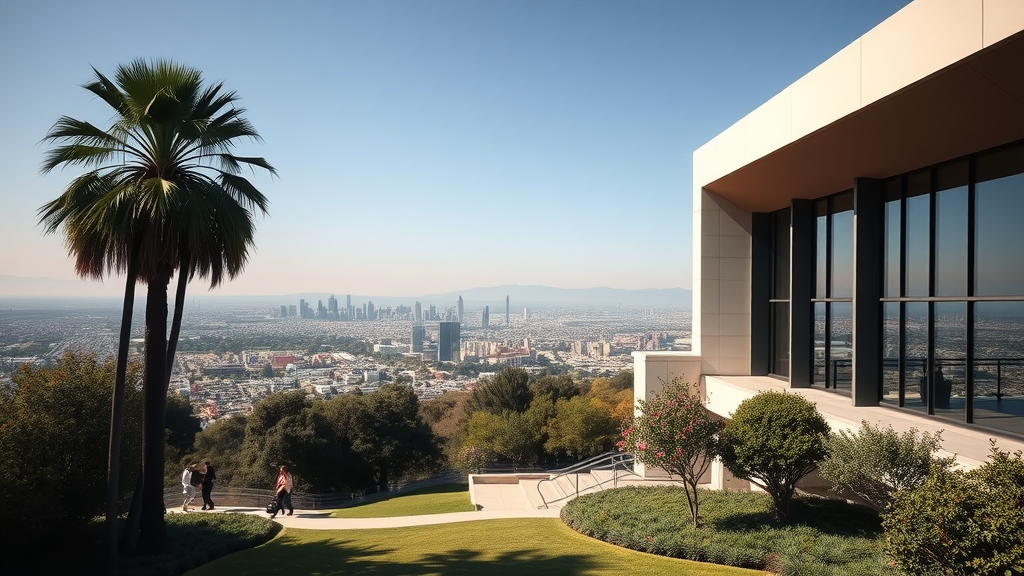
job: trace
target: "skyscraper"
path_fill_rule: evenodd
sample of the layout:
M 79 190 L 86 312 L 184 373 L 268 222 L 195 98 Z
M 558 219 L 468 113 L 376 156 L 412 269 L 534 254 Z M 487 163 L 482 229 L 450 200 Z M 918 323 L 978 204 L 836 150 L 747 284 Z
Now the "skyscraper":
M 510 302 L 508 294 L 506 297 L 506 327 L 510 327 Z
M 347 295 L 346 300 L 346 304 L 347 316 L 349 320 L 353 320 L 355 317 L 355 312 L 354 308 L 352 304 L 351 295 Z
M 332 318 L 338 318 L 338 303 L 336 298 L 332 295 L 328 300 L 328 312 Z
M 457 302 L 457 320 L 459 323 L 463 323 L 465 319 L 464 316 L 464 302 L 462 296 L 460 295 Z
M 425 336 L 425 327 L 422 325 L 414 325 L 412 328 L 411 352 L 423 352 Z
M 482 319 L 482 323 L 481 325 L 483 329 L 487 329 L 489 326 L 489 306 L 485 306 L 483 313 Z
M 422 324 L 423 320 L 422 307 L 421 303 L 418 300 L 415 304 L 415 322 L 418 324 Z
M 438 361 L 457 362 L 461 361 L 460 338 L 460 324 L 457 322 L 439 322 L 439 329 Z

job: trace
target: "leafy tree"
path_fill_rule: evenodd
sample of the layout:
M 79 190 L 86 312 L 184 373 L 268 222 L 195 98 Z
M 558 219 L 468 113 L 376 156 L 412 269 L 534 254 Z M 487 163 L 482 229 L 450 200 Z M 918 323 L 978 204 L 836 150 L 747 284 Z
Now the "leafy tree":
M 202 462 L 209 461 L 215 466 L 218 486 L 225 487 L 235 485 L 234 477 L 236 472 L 240 467 L 240 457 L 245 439 L 246 424 L 247 418 L 243 415 L 233 415 L 215 420 L 196 435 L 193 450 L 187 457 L 188 462 Z
M 461 436 L 463 425 L 468 418 L 467 405 L 470 394 L 463 391 L 454 391 L 445 393 L 438 397 L 419 402 L 420 417 L 430 426 L 434 434 L 442 444 L 443 450 L 451 462 L 457 463 L 461 441 Z
M 137 60 L 117 68 L 112 81 L 94 69 L 95 79 L 84 87 L 112 107 L 116 118 L 106 131 L 76 118 L 60 117 L 44 138 L 56 146 L 46 154 L 42 169 L 46 173 L 59 166 L 84 166 L 90 170 L 72 181 L 61 196 L 40 208 L 40 219 L 50 233 L 64 226 L 66 242 L 80 273 L 101 277 L 108 271 L 128 271 L 128 284 L 133 287 L 136 280 L 147 283 L 144 386 L 143 477 L 138 546 L 142 553 L 162 552 L 166 539 L 163 504 L 164 441 L 166 397 L 188 281 L 196 275 L 209 278 L 213 287 L 241 272 L 254 239 L 253 210 L 266 211 L 267 200 L 248 180 L 238 175 L 243 165 L 275 171 L 264 159 L 229 154 L 238 139 L 259 137 L 234 103 L 238 99 L 234 92 L 223 93 L 221 84 L 205 86 L 200 71 L 165 61 Z M 167 337 L 167 288 L 172 277 L 178 275 L 174 319 Z
M 621 449 L 632 452 L 637 460 L 648 466 L 661 468 L 671 475 L 679 476 L 684 482 L 685 491 L 694 527 L 699 527 L 699 492 L 697 485 L 718 453 L 718 438 L 724 424 L 707 409 L 699 391 L 692 389 L 688 383 L 676 377 L 664 384 L 663 390 L 648 400 L 639 400 L 637 406 L 641 413 L 623 433 L 623 440 L 619 445 Z
M 572 398 L 558 400 L 555 409 L 555 417 L 549 421 L 546 431 L 548 438 L 544 446 L 547 451 L 553 453 L 564 451 L 578 460 L 598 454 L 612 447 L 620 430 L 619 424 L 604 404 L 589 397 L 577 396 Z
M 381 491 L 388 491 L 398 482 L 413 472 L 429 470 L 435 467 L 440 456 L 440 448 L 431 428 L 419 417 L 418 400 L 410 386 L 389 383 L 380 387 L 376 392 L 358 398 L 362 409 L 355 412 L 345 427 L 352 444 L 352 449 L 368 465 L 373 477 L 375 486 Z
M 834 484 L 836 490 L 848 490 L 856 494 L 877 510 L 885 510 L 895 492 L 915 488 L 926 482 L 932 465 L 947 469 L 954 464 L 955 458 L 938 458 L 934 456 L 941 446 L 941 433 L 921 433 L 915 427 L 899 435 L 891 426 L 884 429 L 864 422 L 855 434 L 844 430 L 837 434 L 830 434 L 826 440 L 827 457 L 819 464 L 819 473 L 822 478 Z
M 536 430 L 525 414 L 509 411 L 501 414 L 479 411 L 472 414 L 466 424 L 466 431 L 463 437 L 463 449 L 472 448 L 478 450 L 483 461 L 489 462 L 499 458 L 506 458 L 512 463 L 514 471 L 531 462 L 535 459 L 537 438 Z
M 632 392 L 634 385 L 634 375 L 632 371 L 624 370 L 618 373 L 610 379 L 610 387 L 616 390 L 627 390 Z
M 546 396 L 553 406 L 559 399 L 569 399 L 579 395 L 583 392 L 569 374 L 556 375 L 545 374 L 537 378 L 528 385 L 533 398 L 540 396 Z
M 92 355 L 69 353 L 60 358 L 54 366 L 38 368 L 23 366 L 12 374 L 13 386 L 0 386 L 0 460 L 4 463 L 0 470 L 0 520 L 6 528 L 0 545 L 8 559 L 26 558 L 22 547 L 50 539 L 59 539 L 58 531 L 80 525 L 104 511 L 106 477 L 101 473 L 108 454 L 104 440 L 109 432 L 107 418 L 96 416 L 109 414 L 116 369 L 115 362 L 98 363 Z M 140 463 L 142 396 L 135 385 L 126 387 L 123 432 L 125 440 L 124 461 L 119 470 L 134 472 Z M 136 383 L 140 377 L 140 366 L 129 365 L 127 381 Z M 116 500 L 120 511 L 127 505 L 129 493 L 122 489 Z M 123 481 L 119 486 L 131 485 Z
M 194 414 L 193 408 L 188 398 L 180 394 L 175 393 L 168 395 L 166 416 L 167 440 L 168 446 L 179 458 L 193 447 L 196 435 L 202 430 L 201 419 Z
M 505 367 L 489 380 L 480 382 L 472 393 L 469 408 L 473 412 L 483 410 L 495 414 L 500 414 L 505 411 L 520 412 L 526 411 L 532 398 L 529 373 L 522 368 Z
M 917 488 L 896 492 L 882 519 L 886 553 L 897 568 L 906 574 L 940 574 L 946 576 L 999 576 L 1024 573 L 1024 484 L 1024 461 L 1019 450 L 1012 454 L 998 450 L 992 440 L 990 459 L 979 468 L 969 471 L 934 466 L 926 481 Z
M 613 386 L 612 381 L 606 378 L 595 378 L 590 385 L 587 396 L 593 400 L 602 404 L 611 415 L 619 424 L 619 429 L 625 428 L 628 423 L 633 417 L 634 410 L 633 403 L 633 389 L 619 389 Z
M 242 446 L 240 457 L 240 465 L 234 479 L 238 485 L 246 487 L 271 487 L 276 476 L 278 467 L 282 464 L 292 464 L 287 438 L 293 433 L 288 430 L 294 430 L 302 412 L 309 406 L 311 402 L 302 390 L 271 394 L 255 405 L 246 420 L 245 439 Z
M 774 505 L 776 521 L 784 524 L 788 521 L 790 504 L 797 482 L 816 467 L 826 454 L 824 441 L 829 431 L 828 425 L 812 403 L 797 394 L 769 391 L 760 393 L 740 403 L 721 435 L 720 455 L 724 463 L 736 477 L 748 480 L 766 491 L 771 497 Z

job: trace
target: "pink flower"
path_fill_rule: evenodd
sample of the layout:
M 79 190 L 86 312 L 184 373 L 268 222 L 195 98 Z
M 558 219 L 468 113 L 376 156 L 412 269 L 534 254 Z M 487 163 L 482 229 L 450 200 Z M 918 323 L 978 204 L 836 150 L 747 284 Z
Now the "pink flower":
M 646 443 L 645 443 L 642 442 L 637 444 L 637 448 L 642 451 L 645 450 L 646 450 L 647 447 Z

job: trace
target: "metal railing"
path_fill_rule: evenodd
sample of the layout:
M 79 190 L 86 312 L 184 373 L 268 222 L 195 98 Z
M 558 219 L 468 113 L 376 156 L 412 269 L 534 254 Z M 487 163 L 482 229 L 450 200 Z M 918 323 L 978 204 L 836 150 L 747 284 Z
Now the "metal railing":
M 389 491 L 382 491 L 370 488 L 360 492 L 315 494 L 292 491 L 291 498 L 293 507 L 305 510 L 329 510 L 354 506 L 360 504 L 386 499 L 396 495 L 440 484 L 466 481 L 466 473 L 453 471 L 423 479 L 399 484 Z M 217 508 L 264 508 L 275 496 L 273 489 L 262 489 L 215 486 L 211 496 Z M 169 510 L 182 508 L 184 496 L 181 485 L 166 489 L 164 493 L 164 506 Z M 190 506 L 195 507 L 202 506 L 202 499 L 197 488 L 197 496 Z
M 549 509 L 552 504 L 576 497 L 580 495 L 579 478 L 580 473 L 590 473 L 594 470 L 611 470 L 611 477 L 584 488 L 585 491 L 596 491 L 603 490 L 605 484 L 611 483 L 613 488 L 618 486 L 619 471 L 634 474 L 633 466 L 634 459 L 633 454 L 612 451 L 604 453 L 567 467 L 548 471 L 551 477 L 538 481 L 537 490 L 545 509 Z M 569 494 L 562 490 L 556 480 L 570 475 L 575 475 L 575 493 Z M 544 495 L 542 488 L 545 482 L 550 482 L 561 496 L 549 502 Z

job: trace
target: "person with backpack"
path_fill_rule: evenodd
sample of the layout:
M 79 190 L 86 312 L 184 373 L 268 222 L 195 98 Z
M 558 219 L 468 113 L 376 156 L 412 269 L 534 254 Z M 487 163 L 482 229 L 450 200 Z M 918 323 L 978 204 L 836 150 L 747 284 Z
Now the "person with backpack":
M 202 498 L 204 503 L 202 509 L 203 510 L 214 510 L 214 504 L 211 498 L 211 493 L 214 481 L 216 477 L 214 468 L 209 461 L 206 461 L 203 471 L 203 477 L 201 487 Z

